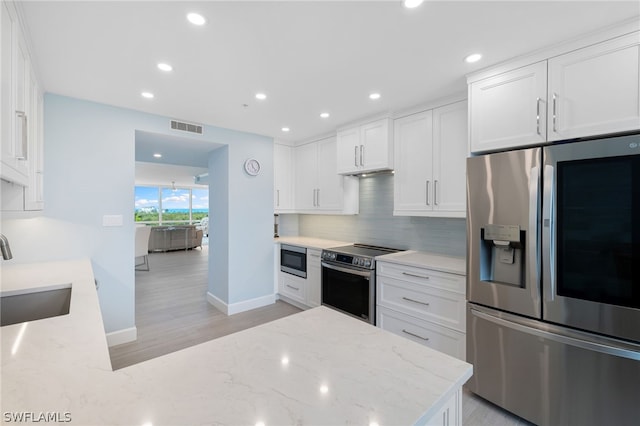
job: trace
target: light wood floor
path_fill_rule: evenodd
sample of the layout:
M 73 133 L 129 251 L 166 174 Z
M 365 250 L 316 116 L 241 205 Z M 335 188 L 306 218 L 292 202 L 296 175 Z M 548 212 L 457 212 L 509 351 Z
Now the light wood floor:
M 149 257 L 150 271 L 136 271 L 136 323 L 138 339 L 134 342 L 111 347 L 110 355 L 113 370 L 119 369 L 211 340 L 295 313 L 300 312 L 298 308 L 280 301 L 272 305 L 230 316 L 226 315 L 208 303 L 206 299 L 208 268 L 208 249 L 205 245 L 202 250 L 198 248 L 193 250 L 162 253 L 151 253 Z
M 299 312 L 298 308 L 281 301 L 273 305 L 231 316 L 227 316 L 209 304 L 206 300 L 208 265 L 207 245 L 202 249 L 149 254 L 150 272 L 136 271 L 136 322 L 138 337 L 137 341 L 109 348 L 113 370 L 119 369 L 267 322 Z M 463 391 L 463 424 L 469 426 L 526 426 L 531 424 L 467 391 Z

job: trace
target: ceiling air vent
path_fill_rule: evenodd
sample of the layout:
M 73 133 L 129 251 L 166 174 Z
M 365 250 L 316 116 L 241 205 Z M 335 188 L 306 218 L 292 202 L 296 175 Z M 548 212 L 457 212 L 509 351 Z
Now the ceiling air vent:
M 201 125 L 191 123 L 176 121 L 178 120 L 171 120 L 170 123 L 171 129 L 176 130 L 184 131 L 199 134 L 203 134 L 203 126 Z

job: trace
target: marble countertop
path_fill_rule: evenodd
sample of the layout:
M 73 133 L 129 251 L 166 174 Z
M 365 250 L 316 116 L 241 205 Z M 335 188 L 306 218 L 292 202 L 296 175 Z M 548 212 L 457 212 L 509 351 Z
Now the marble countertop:
M 309 248 L 320 249 L 325 249 L 347 245 L 354 244 L 351 242 L 347 242 L 334 240 L 330 240 L 311 237 L 297 236 L 282 236 L 274 239 L 275 242 L 301 246 Z
M 433 270 L 461 275 L 466 275 L 466 262 L 464 257 L 459 257 L 447 256 L 439 254 L 410 250 L 376 257 L 376 260 L 404 265 L 426 268 Z
M 51 413 L 79 425 L 173 425 L 182 424 L 255 425 L 261 422 L 267 426 L 290 424 L 414 424 L 432 416 L 472 374 L 471 365 L 324 307 L 316 308 L 116 371 L 112 371 L 90 264 L 88 260 L 2 268 L 3 288 L 10 283 L 11 289 L 46 286 L 53 281 L 72 282 L 71 313 L 59 317 L 2 327 L 1 408 L 4 416 L 28 413 L 33 417 Z

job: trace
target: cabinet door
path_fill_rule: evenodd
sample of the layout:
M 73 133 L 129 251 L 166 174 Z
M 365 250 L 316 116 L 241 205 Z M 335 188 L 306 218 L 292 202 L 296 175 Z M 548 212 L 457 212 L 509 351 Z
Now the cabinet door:
M 30 97 L 31 101 L 29 129 L 29 164 L 30 168 L 29 175 L 29 185 L 24 188 L 24 210 L 42 210 L 44 207 L 43 188 L 44 184 L 43 164 L 44 148 L 43 143 L 44 139 L 43 130 L 43 98 L 34 75 L 32 76 Z
M 336 138 L 332 137 L 317 142 L 317 155 L 318 175 L 316 199 L 316 208 L 321 210 L 342 211 L 344 204 L 344 194 L 343 183 L 344 177 L 337 173 L 336 154 Z
M 3 2 L 0 6 L 0 74 L 1 78 L 0 95 L 0 135 L 2 167 L 0 169 L 2 179 L 22 185 L 28 185 L 28 166 L 25 160 L 26 148 L 22 135 L 27 133 L 22 124 L 26 118 L 25 103 L 25 74 L 28 67 L 28 54 L 21 36 L 21 32 L 13 6 L 8 2 Z M 15 111 L 21 111 L 24 115 L 17 115 Z
M 360 168 L 361 172 L 365 172 L 388 169 L 393 169 L 393 145 L 390 136 L 390 119 L 383 119 L 361 126 L 360 134 Z
M 337 173 L 344 174 L 358 173 L 360 169 L 360 131 L 359 127 L 344 130 L 337 133 L 336 158 L 337 161 L 336 166 Z
M 321 250 L 307 249 L 307 271 L 306 294 L 307 300 L 306 304 L 311 307 L 316 307 L 321 305 L 321 264 L 320 262 Z
M 315 209 L 316 202 L 317 178 L 317 156 L 316 143 L 311 143 L 294 148 L 294 157 L 295 165 L 294 169 L 295 179 L 295 204 L 297 210 L 311 210 Z
M 550 141 L 639 129 L 640 125 L 640 71 L 639 67 L 640 53 L 639 33 L 632 34 L 572 52 L 549 60 L 549 93 L 548 132 Z
M 430 211 L 432 207 L 433 188 L 432 151 L 433 146 L 432 129 L 432 111 L 427 111 L 394 120 L 394 128 L 395 173 L 394 178 L 394 215 L 411 215 L 419 212 Z
M 443 212 L 448 212 L 447 216 L 455 216 L 464 217 L 466 213 L 466 159 L 468 155 L 467 108 L 467 101 L 457 103 L 438 108 L 433 111 L 433 179 L 434 183 L 433 200 L 434 211 Z
M 470 84 L 469 92 L 470 112 L 470 146 L 472 152 L 479 152 L 497 150 L 546 142 L 546 110 L 547 62 L 543 61 Z
M 289 211 L 293 209 L 293 147 L 279 144 L 274 144 L 274 209 L 276 213 Z

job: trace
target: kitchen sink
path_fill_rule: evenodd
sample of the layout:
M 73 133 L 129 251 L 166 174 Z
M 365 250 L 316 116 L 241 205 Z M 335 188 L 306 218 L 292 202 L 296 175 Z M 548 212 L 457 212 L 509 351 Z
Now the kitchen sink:
M 42 289 L 27 293 L 4 295 L 0 295 L 0 326 L 4 326 L 13 324 L 65 315 L 69 313 L 71 296 L 71 284 L 49 286 L 48 289 Z

